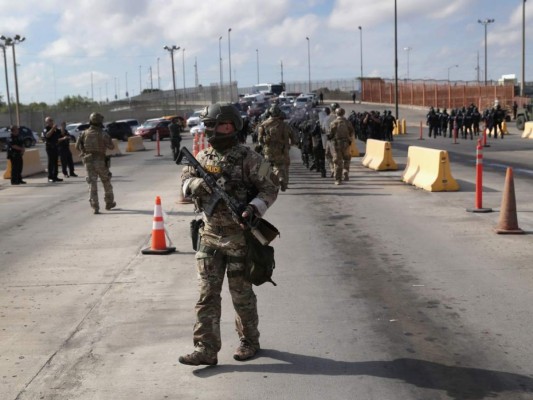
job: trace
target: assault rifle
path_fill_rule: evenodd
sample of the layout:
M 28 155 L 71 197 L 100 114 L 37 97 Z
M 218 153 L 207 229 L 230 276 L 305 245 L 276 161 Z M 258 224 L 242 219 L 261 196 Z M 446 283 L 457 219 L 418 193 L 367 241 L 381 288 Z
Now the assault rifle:
M 271 224 L 267 221 L 252 214 L 249 218 L 243 218 L 242 214 L 246 207 L 246 204 L 242 204 L 232 197 L 227 194 L 223 188 L 224 181 L 223 178 L 216 179 L 213 175 L 206 171 L 186 147 L 182 147 L 176 160 L 176 164 L 180 164 L 184 156 L 189 164 L 195 169 L 197 174 L 202 178 L 211 191 L 211 197 L 208 203 L 204 205 L 203 210 L 207 216 L 211 216 L 215 208 L 219 201 L 223 201 L 227 206 L 231 212 L 233 218 L 237 223 L 245 226 L 262 245 L 267 245 L 279 235 L 279 231 Z

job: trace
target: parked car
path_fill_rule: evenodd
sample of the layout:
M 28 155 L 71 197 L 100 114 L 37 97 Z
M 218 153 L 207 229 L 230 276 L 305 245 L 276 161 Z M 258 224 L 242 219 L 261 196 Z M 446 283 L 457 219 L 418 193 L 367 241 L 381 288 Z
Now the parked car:
M 135 133 L 136 136 L 140 136 L 144 139 L 148 138 L 154 142 L 157 138 L 157 133 L 159 130 L 159 137 L 161 141 L 166 137 L 167 138 L 171 135 L 168 127 L 171 121 L 164 119 L 152 119 L 146 121 L 140 126 L 137 129 Z
M 200 135 L 202 133 L 206 134 L 205 133 L 205 127 L 203 122 L 200 122 L 199 124 L 191 128 L 190 131 L 191 136 L 193 136 L 196 134 Z
M 121 123 L 127 123 L 130 127 L 132 133 L 134 133 L 139 126 L 139 123 L 137 119 L 121 119 L 114 122 Z
M 66 129 L 71 137 L 71 141 L 74 142 L 78 139 L 79 135 L 85 130 L 89 128 L 90 124 L 87 122 L 83 123 L 74 123 L 68 124 L 66 125 Z
M 187 126 L 185 118 L 184 118 L 180 116 L 172 115 L 168 115 L 170 116 L 163 116 L 162 119 L 165 119 L 171 121 L 175 118 L 177 118 L 179 123 L 181 126 L 181 132 L 183 132 Z
M 312 108 L 313 103 L 311 97 L 303 96 L 299 96 L 294 100 L 293 105 L 294 108 L 305 108 L 309 109 Z
M 22 138 L 25 147 L 28 148 L 36 145 L 38 136 L 36 133 L 29 128 L 24 126 L 19 126 L 19 134 Z M 0 128 L 0 147 L 3 152 L 6 149 L 7 143 L 11 135 L 11 131 L 8 127 Z
M 289 119 L 294 111 L 293 106 L 292 106 L 289 104 L 281 104 L 279 107 L 281 110 L 285 115 L 285 119 Z
M 298 97 L 306 97 L 311 98 L 312 106 L 316 106 L 319 104 L 319 100 L 318 96 L 314 93 L 305 93 L 303 94 L 302 94 Z
M 200 122 L 200 115 L 203 110 L 195 110 L 187 120 L 186 122 L 186 126 L 189 128 L 191 128 L 199 124 Z
M 114 121 L 116 122 L 111 122 L 105 125 L 105 130 L 110 136 L 112 138 L 124 141 L 127 141 L 129 137 L 133 135 L 130 125 L 125 122 Z

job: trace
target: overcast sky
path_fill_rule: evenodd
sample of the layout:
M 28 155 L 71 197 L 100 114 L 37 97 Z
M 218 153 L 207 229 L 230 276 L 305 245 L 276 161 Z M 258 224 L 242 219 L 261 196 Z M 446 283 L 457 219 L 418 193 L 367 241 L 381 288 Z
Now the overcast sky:
M 172 89 L 171 54 L 162 47 L 175 45 L 185 49 L 175 53 L 176 85 L 183 88 L 183 60 L 185 64 L 185 83 L 187 87 L 195 86 L 195 62 L 200 85 L 208 85 L 220 82 L 219 43 L 222 49 L 224 82 L 229 79 L 228 32 L 230 28 L 232 78 L 242 87 L 257 83 L 258 67 L 260 82 L 280 82 L 282 62 L 284 81 L 308 81 L 308 36 L 310 45 L 311 79 L 353 79 L 359 77 L 361 68 L 360 43 L 362 32 L 363 52 L 363 72 L 365 76 L 394 77 L 394 0 L 389 0 L 40 0 L 0 0 L 0 34 L 11 36 L 19 34 L 27 39 L 16 47 L 20 100 L 24 103 L 44 101 L 51 104 L 67 95 L 83 95 L 98 101 L 114 98 L 115 88 L 122 99 L 127 89 L 130 95 L 138 95 L 140 88 Z M 480 78 L 484 80 L 484 27 L 478 20 L 495 19 L 488 27 L 488 79 L 498 79 L 503 74 L 514 74 L 521 79 L 522 29 L 522 0 L 398 0 L 398 74 L 400 79 L 406 78 L 408 69 L 410 79 L 433 79 L 476 80 L 479 56 Z M 526 3 L 526 81 L 533 81 L 533 0 Z M 11 96 L 14 97 L 13 61 L 10 47 L 7 56 Z M 0 78 L 0 92 L 5 100 L 5 79 Z

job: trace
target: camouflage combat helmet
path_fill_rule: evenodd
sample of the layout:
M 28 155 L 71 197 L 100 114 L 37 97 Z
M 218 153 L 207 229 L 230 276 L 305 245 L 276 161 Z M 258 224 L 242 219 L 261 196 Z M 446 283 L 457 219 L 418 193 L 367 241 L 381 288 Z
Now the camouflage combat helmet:
M 330 106 L 332 110 L 333 111 L 334 111 L 341 106 L 336 102 L 335 102 L 330 105 Z
M 339 107 L 335 111 L 337 116 L 343 116 L 345 115 L 345 111 L 344 109 Z
M 89 122 L 94 125 L 102 125 L 104 120 L 104 119 L 103 115 L 97 112 L 92 112 L 94 113 L 91 113 L 89 118 Z
M 205 107 L 200 116 L 201 121 L 203 122 L 209 132 L 211 126 L 211 131 L 215 131 L 217 125 L 222 121 L 231 121 L 234 126 L 236 131 L 241 131 L 243 124 L 242 118 L 237 108 L 230 103 L 223 102 L 219 102 L 209 106 Z
M 275 104 L 271 106 L 269 110 L 271 117 L 278 118 L 283 116 L 280 107 L 276 104 Z

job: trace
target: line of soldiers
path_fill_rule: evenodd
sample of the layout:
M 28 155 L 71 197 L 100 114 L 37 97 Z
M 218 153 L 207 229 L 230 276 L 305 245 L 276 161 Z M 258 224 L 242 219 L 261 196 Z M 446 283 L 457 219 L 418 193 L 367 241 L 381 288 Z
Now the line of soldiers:
M 468 107 L 452 109 L 449 115 L 445 107 L 442 112 L 437 108 L 430 107 L 428 114 L 426 116 L 426 124 L 429 129 L 428 136 L 436 138 L 438 136 L 446 137 L 448 132 L 450 138 L 454 138 L 454 129 L 460 137 L 465 140 L 469 136 L 471 140 L 480 134 L 480 123 L 483 123 L 488 131 L 488 138 L 494 134 L 494 138 L 498 138 L 498 132 L 500 132 L 500 138 L 503 139 L 504 133 L 502 126 L 503 121 L 505 120 L 506 114 L 499 104 L 490 109 L 486 109 L 481 114 L 478 109 L 473 103 Z
M 326 177 L 326 161 L 329 166 L 330 176 L 334 178 L 336 186 L 349 179 L 349 170 L 351 157 L 350 148 L 351 142 L 355 140 L 355 132 L 352 124 L 345 117 L 345 110 L 336 103 L 332 103 L 331 107 L 327 107 L 322 111 L 313 110 L 309 111 L 304 110 L 293 115 L 289 121 L 289 125 L 301 151 L 302 161 L 305 167 L 320 173 L 322 177 Z

